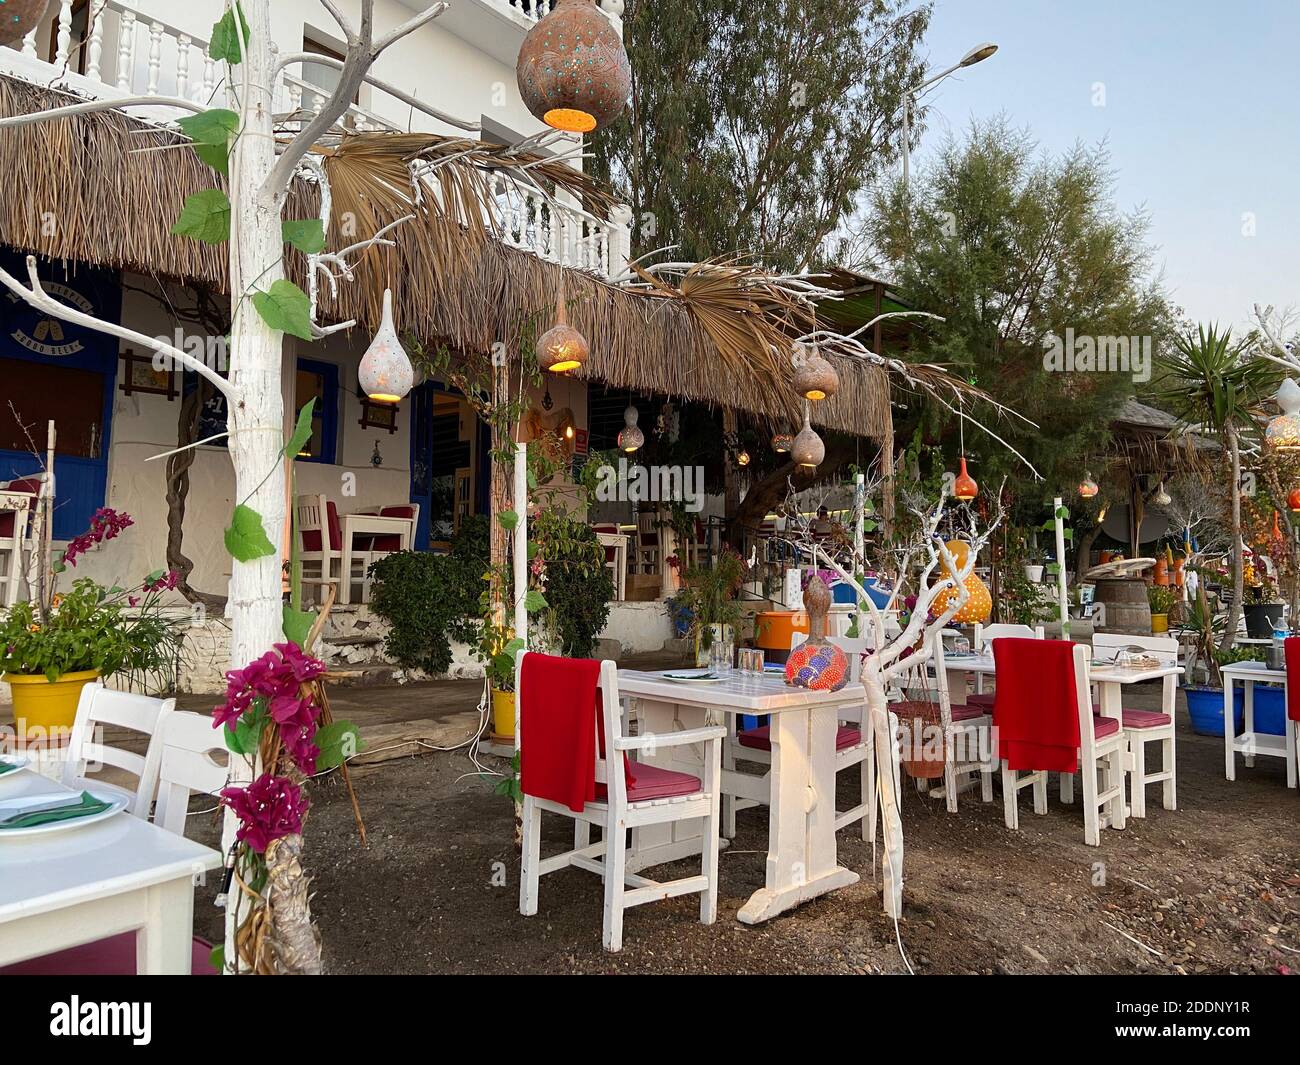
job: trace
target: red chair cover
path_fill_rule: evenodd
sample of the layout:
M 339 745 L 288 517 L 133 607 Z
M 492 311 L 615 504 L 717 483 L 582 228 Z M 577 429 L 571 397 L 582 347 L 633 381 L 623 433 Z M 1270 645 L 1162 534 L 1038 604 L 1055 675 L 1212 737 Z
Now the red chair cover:
M 1080 736 L 1072 641 L 1001 638 L 992 641 L 997 679 L 992 723 L 998 735 L 999 755 L 1014 770 L 1077 772 Z
M 520 786 L 525 794 L 559 803 L 580 812 L 586 803 L 596 800 L 595 766 L 597 730 L 601 727 L 599 677 L 601 664 L 596 660 L 570 659 L 533 653 L 524 657 L 519 694 L 521 739 Z
M 1300 722 L 1300 637 L 1287 637 L 1284 642 L 1286 673 L 1286 698 L 1288 719 Z

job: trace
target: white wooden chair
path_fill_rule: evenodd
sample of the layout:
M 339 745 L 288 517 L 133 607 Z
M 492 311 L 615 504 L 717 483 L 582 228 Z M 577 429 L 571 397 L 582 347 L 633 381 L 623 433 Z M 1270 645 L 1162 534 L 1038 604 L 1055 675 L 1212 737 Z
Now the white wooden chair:
M 332 584 L 336 586 L 347 576 L 353 583 L 362 582 L 364 588 L 369 556 L 368 551 L 357 551 L 352 554 L 353 574 L 347 575 L 342 574 L 342 528 L 335 502 L 322 495 L 298 495 L 296 502 L 300 544 L 299 557 L 303 572 L 303 585 L 317 585 L 317 602 L 324 599 L 324 586 Z
M 1042 625 L 1033 627 L 1021 624 L 1001 623 L 986 625 L 975 623 L 972 648 L 977 653 L 991 653 L 991 643 L 994 638 L 1023 638 L 1044 639 L 1044 629 Z M 994 693 L 984 693 L 985 675 L 981 673 L 975 673 L 975 690 L 966 697 L 969 704 L 987 708 L 990 713 L 995 698 Z
M 1176 769 L 1175 708 L 1177 677 L 1172 675 L 1163 678 L 1161 712 L 1122 709 L 1122 721 L 1130 758 L 1130 798 L 1131 816 L 1143 819 L 1146 815 L 1146 786 L 1155 783 L 1163 783 L 1162 805 L 1165 810 L 1176 810 Z M 1092 640 L 1093 656 L 1099 659 L 1112 659 L 1125 647 L 1138 646 L 1165 664 L 1177 665 L 1179 645 L 1177 638 L 1096 633 Z M 1161 769 L 1149 774 L 1146 768 L 1146 747 L 1147 743 L 1160 743 Z
M 0 607 L 9 607 L 17 602 L 19 586 L 24 573 L 24 557 L 32 551 L 31 530 L 33 515 L 38 496 L 31 493 L 0 490 L 0 565 L 3 569 L 0 573 Z
M 154 823 L 178 835 L 184 835 L 190 795 L 194 792 L 215 796 L 225 787 L 228 779 L 227 751 L 221 730 L 212 728 L 212 720 L 209 716 L 183 711 L 174 711 L 166 716 L 159 734 L 161 741 L 161 756 L 159 762 L 157 798 L 154 813 Z M 219 753 L 223 759 L 220 763 L 212 757 Z
M 1093 715 L 1089 676 L 1090 649 L 1084 645 L 1075 645 L 1071 650 L 1080 739 L 1078 760 L 1084 800 L 1085 844 L 1099 847 L 1103 810 L 1110 828 L 1123 829 L 1126 823 L 1125 778 L 1127 759 L 1127 744 L 1125 734 L 1118 721 Z M 1026 786 L 1034 789 L 1034 813 L 1042 815 L 1047 813 L 1048 770 L 1021 771 L 1011 770 L 1003 758 L 1002 776 L 1005 822 L 1008 828 L 1018 829 L 1018 792 Z
M 834 812 L 835 831 L 860 821 L 863 840 L 874 840 L 877 821 L 874 732 L 867 721 L 867 707 L 865 701 L 859 706 L 842 708 L 836 739 L 835 774 L 858 766 L 860 778 L 860 803 L 847 810 Z M 734 770 L 738 761 L 771 766 L 769 725 L 737 732 L 732 723 L 723 753 L 724 765 L 729 770 Z M 828 637 L 828 642 L 844 651 L 849 660 L 851 684 L 860 681 L 862 653 L 871 646 L 868 638 Z M 723 798 L 724 835 L 730 839 L 736 835 L 736 812 L 758 805 L 761 801 L 728 795 Z M 807 640 L 807 634 L 797 632 L 792 635 L 792 650 Z M 891 735 L 897 735 L 896 718 L 891 712 Z M 892 763 L 897 782 L 899 762 L 894 756 Z
M 663 519 L 657 511 L 639 511 L 636 516 L 637 529 L 636 534 L 635 554 L 636 572 L 647 574 L 655 574 L 659 572 L 661 537 L 658 522 Z
M 540 876 L 571 866 L 597 873 L 604 879 L 603 944 L 608 951 L 621 950 L 624 911 L 632 906 L 694 892 L 701 893 L 700 920 L 705 924 L 715 923 L 717 906 L 721 744 L 727 729 L 718 725 L 663 735 L 624 737 L 615 663 L 607 660 L 600 664 L 601 728 L 604 741 L 597 749 L 594 779 L 605 788 L 605 799 L 586 803 L 580 812 L 555 801 L 524 793 L 520 913 L 526 916 L 537 914 Z M 701 874 L 665 882 L 655 882 L 626 870 L 628 828 L 692 820 L 701 821 L 702 843 Z M 703 781 L 692 777 L 697 787 L 689 792 L 639 801 L 620 762 L 626 753 L 688 745 L 703 744 Z M 543 859 L 540 854 L 542 811 L 561 814 L 575 819 L 575 848 Z M 516 695 L 520 710 L 517 720 L 521 757 L 526 759 L 529 730 L 524 724 L 531 692 L 522 680 L 528 652 L 519 652 L 516 665 Z M 588 842 L 591 824 L 601 828 L 603 839 L 595 844 Z M 686 776 L 662 769 L 650 775 L 655 780 Z M 655 767 L 639 763 L 640 774 Z
M 62 772 L 63 784 L 82 789 L 89 784 L 130 797 L 128 812 L 147 820 L 157 786 L 162 747 L 158 737 L 167 717 L 174 712 L 175 699 L 160 700 L 141 695 L 108 689 L 100 681 L 83 686 L 69 742 L 67 759 Z M 105 744 L 95 732 L 105 726 L 113 726 L 144 734 L 150 739 L 144 755 Z M 123 770 L 138 778 L 136 788 L 132 791 L 88 775 L 93 768 L 104 765 Z
M 982 802 L 993 801 L 993 777 L 996 760 L 990 728 L 992 724 L 990 708 L 971 703 L 953 705 L 950 697 L 941 630 L 932 636 L 934 648 L 932 662 L 945 739 L 945 759 L 944 780 L 946 807 L 949 812 L 957 812 L 959 791 L 965 777 L 973 774 L 979 776 Z

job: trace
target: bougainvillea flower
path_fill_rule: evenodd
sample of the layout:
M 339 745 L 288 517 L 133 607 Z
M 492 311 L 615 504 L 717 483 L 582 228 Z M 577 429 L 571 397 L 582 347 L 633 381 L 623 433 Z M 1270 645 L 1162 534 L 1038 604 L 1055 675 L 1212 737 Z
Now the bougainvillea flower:
M 63 555 L 63 561 L 66 565 L 75 566 L 77 557 L 96 545 L 114 538 L 128 527 L 135 524 L 128 514 L 118 512 L 110 508 L 99 508 L 92 517 L 90 528 L 84 533 L 74 538 L 69 544 Z
M 145 582 L 142 589 L 149 592 L 168 590 L 174 590 L 177 586 L 179 576 L 177 572 L 173 570 L 169 570 L 165 575 L 152 582 Z
M 297 785 L 285 778 L 263 774 L 246 787 L 227 787 L 220 792 L 221 802 L 233 812 L 240 822 L 236 838 L 258 853 L 264 853 L 269 844 L 286 836 L 301 833 L 303 819 L 310 802 Z

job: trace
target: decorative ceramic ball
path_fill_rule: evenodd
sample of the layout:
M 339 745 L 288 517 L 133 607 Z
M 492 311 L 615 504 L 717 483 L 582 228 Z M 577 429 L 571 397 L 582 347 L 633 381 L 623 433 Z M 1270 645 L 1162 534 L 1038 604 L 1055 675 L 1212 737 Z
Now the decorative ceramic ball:
M 850 674 L 849 662 L 844 651 L 828 643 L 810 643 L 806 642 L 792 651 L 785 667 L 785 677 L 788 684 L 813 690 L 837 691 L 847 684 Z
M 53 0 L 0 0 L 0 46 L 15 44 L 22 41 L 27 34 L 36 28 Z
M 991 615 L 991 596 L 985 583 L 972 571 L 963 583 L 970 594 L 967 602 L 954 616 L 953 620 L 961 624 L 985 623 Z M 950 541 L 946 545 L 957 571 L 965 566 L 969 557 L 970 545 L 961 541 Z M 957 593 L 955 588 L 950 588 L 938 594 L 931 607 L 931 612 L 937 616 L 945 612 L 949 599 Z M 946 567 L 949 576 L 955 578 L 958 573 L 950 567 Z

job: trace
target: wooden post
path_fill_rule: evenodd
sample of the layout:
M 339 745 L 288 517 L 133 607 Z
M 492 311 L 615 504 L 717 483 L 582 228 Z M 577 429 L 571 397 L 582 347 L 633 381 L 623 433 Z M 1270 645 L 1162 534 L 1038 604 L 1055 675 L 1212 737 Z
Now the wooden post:
M 1069 639 L 1069 634 L 1066 569 L 1064 545 L 1064 520 L 1060 514 L 1063 504 L 1063 497 L 1054 497 L 1054 508 L 1055 539 L 1058 570 L 1057 574 L 1059 607 L 1063 639 Z

